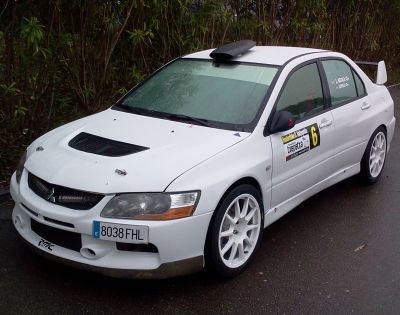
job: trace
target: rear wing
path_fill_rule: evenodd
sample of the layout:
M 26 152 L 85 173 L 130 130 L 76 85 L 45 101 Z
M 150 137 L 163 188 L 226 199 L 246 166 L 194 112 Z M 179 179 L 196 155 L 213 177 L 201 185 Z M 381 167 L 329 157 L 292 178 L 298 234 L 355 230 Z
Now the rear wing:
M 356 61 L 355 62 L 356 64 L 361 65 L 373 66 L 377 66 L 376 84 L 381 85 L 382 85 L 387 82 L 387 73 L 385 63 L 382 59 L 382 61 L 376 62 Z

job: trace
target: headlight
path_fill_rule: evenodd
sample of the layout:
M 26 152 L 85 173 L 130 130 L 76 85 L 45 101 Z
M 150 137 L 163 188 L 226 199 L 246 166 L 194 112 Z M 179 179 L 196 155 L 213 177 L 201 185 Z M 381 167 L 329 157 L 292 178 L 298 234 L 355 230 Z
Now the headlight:
M 27 152 L 25 151 L 21 157 L 18 164 L 16 171 L 16 180 L 19 185 L 21 178 L 23 172 L 25 161 L 26 163 Z
M 197 190 L 196 192 L 174 193 L 142 193 L 120 194 L 111 199 L 102 211 L 101 216 L 108 218 L 130 219 L 141 220 L 168 220 L 182 218 L 190 216 L 194 211 L 200 194 Z

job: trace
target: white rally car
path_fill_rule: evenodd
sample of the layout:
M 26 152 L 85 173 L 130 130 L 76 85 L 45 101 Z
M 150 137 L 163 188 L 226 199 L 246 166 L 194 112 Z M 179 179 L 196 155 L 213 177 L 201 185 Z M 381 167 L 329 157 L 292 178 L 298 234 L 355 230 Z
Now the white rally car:
M 114 276 L 145 278 L 162 278 L 186 274 L 200 270 L 205 266 L 226 277 L 237 275 L 248 265 L 261 241 L 263 229 L 314 194 L 344 179 L 359 173 L 367 183 L 377 182 L 382 172 L 395 128 L 394 103 L 386 87 L 386 70 L 383 61 L 378 64 L 377 83 L 373 83 L 353 61 L 341 53 L 307 48 L 254 46 L 253 41 L 240 41 L 212 50 L 202 51 L 176 59 L 160 69 L 132 90 L 109 109 L 62 126 L 40 137 L 29 146 L 11 180 L 11 193 L 15 203 L 12 218 L 16 229 L 25 241 L 42 254 L 76 266 Z

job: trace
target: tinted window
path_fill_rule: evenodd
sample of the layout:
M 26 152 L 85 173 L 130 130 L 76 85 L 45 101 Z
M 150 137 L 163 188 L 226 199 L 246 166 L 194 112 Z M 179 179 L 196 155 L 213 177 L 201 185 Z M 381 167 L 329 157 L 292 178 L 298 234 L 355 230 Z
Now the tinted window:
M 297 120 L 311 115 L 322 110 L 324 107 L 323 94 L 321 82 L 318 70 L 316 63 L 312 63 L 299 69 L 292 74 L 286 84 L 277 104 L 277 110 L 283 110 L 288 111 L 294 115 Z
M 363 84 L 360 78 L 357 73 L 353 70 L 354 77 L 356 84 L 358 95 L 358 96 L 362 96 L 366 94 L 365 91 L 365 89 Z
M 326 75 L 328 83 L 330 93 L 331 97 L 331 102 L 333 106 L 338 105 L 344 102 L 357 97 L 357 93 L 355 84 L 350 66 L 346 62 L 339 60 L 327 60 L 322 62 Z

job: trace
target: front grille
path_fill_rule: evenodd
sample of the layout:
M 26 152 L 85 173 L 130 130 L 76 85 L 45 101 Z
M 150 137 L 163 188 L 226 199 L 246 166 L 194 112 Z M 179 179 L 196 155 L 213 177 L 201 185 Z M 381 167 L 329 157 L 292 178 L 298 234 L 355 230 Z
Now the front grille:
M 28 185 L 33 192 L 47 201 L 58 205 L 77 210 L 86 210 L 90 209 L 96 205 L 105 195 L 86 192 L 52 184 L 51 184 L 36 176 L 29 172 L 28 177 Z
M 150 148 L 127 143 L 113 140 L 101 137 L 83 132 L 79 133 L 79 134 L 69 141 L 68 145 L 73 148 L 77 150 L 83 151 L 89 153 L 111 157 L 118 157 L 140 152 Z
M 82 246 L 81 234 L 77 233 L 63 230 L 42 224 L 32 219 L 31 220 L 31 230 L 44 239 L 48 241 L 61 247 L 65 248 L 79 252 Z

